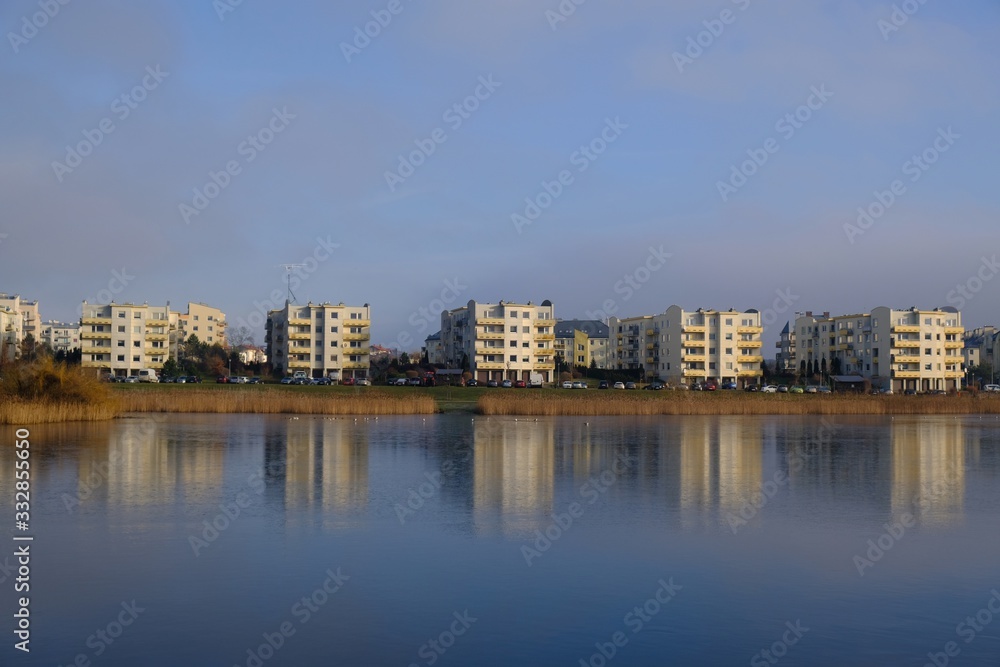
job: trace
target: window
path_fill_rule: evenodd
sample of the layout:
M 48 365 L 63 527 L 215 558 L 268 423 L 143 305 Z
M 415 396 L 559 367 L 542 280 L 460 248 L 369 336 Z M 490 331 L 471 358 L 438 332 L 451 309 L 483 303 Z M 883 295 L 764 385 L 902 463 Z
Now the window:
M 731 333 L 726 333 L 725 339 L 728 340 L 733 340 L 733 334 Z
M 732 362 L 726 362 L 725 366 L 726 370 L 731 370 L 733 369 L 733 365 Z
M 126 316 L 124 311 L 119 311 L 117 314 L 118 318 L 125 318 L 125 316 Z
M 512 318 L 517 318 L 518 316 L 518 311 L 512 311 L 511 310 L 510 315 Z
M 132 361 L 137 363 L 140 362 L 140 357 L 139 355 L 135 355 L 132 357 Z
M 513 347 L 517 347 L 517 342 L 512 340 L 513 341 L 509 341 L 509 346 L 513 348 Z
M 932 370 L 932 364 L 928 363 L 927 365 L 926 363 L 924 369 L 929 371 Z
M 125 333 L 125 329 L 126 329 L 124 325 L 119 325 L 118 328 L 118 332 L 121 333 Z
M 330 332 L 333 333 L 337 333 L 338 331 L 338 327 L 336 326 L 331 326 L 330 328 Z
M 123 355 L 118 355 L 117 357 L 117 361 L 122 362 L 126 361 L 125 360 L 125 356 Z
M 716 353 L 716 348 L 709 348 L 709 354 L 711 355 L 715 355 Z
M 125 345 L 125 341 L 123 340 L 118 340 L 117 343 L 118 347 L 124 347 Z
M 715 370 L 716 368 L 716 363 L 714 362 L 710 362 L 709 365 L 709 369 L 711 370 Z
M 133 333 L 138 334 L 142 333 L 141 332 L 141 325 L 135 325 L 137 326 L 133 326 Z
M 931 334 L 929 333 L 925 333 L 924 338 L 926 340 L 931 340 L 932 338 Z
M 529 362 L 529 358 L 527 357 L 522 357 L 522 363 L 527 363 Z
M 193 318 L 194 321 L 198 321 L 199 320 L 199 316 L 198 315 L 194 315 Z
M 733 354 L 733 348 L 725 348 L 725 353 L 726 355 L 730 355 Z
M 517 358 L 517 356 L 515 355 L 510 355 L 509 357 L 509 361 L 514 362 L 516 362 Z
M 315 361 L 320 362 L 322 361 L 322 355 L 314 355 L 314 357 Z
M 931 355 L 932 353 L 932 352 L 931 348 L 925 348 L 925 355 Z
M 335 312 L 331 312 L 331 318 L 336 319 L 340 318 L 339 317 L 339 313 Z
M 526 341 L 522 343 L 522 347 L 526 348 L 530 347 L 530 343 Z
M 731 318 L 726 318 L 725 322 L 726 326 L 732 326 L 733 322 L 733 319 Z
M 214 327 L 213 326 L 209 326 L 207 330 L 211 332 L 214 331 Z
M 510 326 L 510 332 L 513 333 L 517 333 L 517 326 Z
M 530 333 L 530 327 L 528 326 L 523 326 L 522 329 L 522 333 Z
M 133 347 L 137 347 L 135 348 L 141 347 L 141 341 L 137 340 L 133 341 Z

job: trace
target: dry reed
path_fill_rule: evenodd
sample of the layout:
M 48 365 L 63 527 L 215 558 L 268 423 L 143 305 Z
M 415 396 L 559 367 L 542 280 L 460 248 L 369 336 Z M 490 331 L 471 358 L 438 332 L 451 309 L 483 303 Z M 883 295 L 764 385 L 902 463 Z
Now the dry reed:
M 477 403 L 477 412 L 488 415 L 558 416 L 637 415 L 907 415 L 930 414 L 1000 414 L 1000 397 L 960 395 L 954 396 L 773 395 L 747 394 L 657 393 L 651 396 L 637 394 L 603 393 L 583 396 L 534 396 L 509 393 L 481 396 Z
M 360 415 L 395 415 L 430 414 L 437 411 L 435 399 L 428 395 L 394 396 L 374 391 L 357 394 L 312 394 L 265 387 L 255 388 L 246 387 L 225 391 L 189 388 L 183 391 L 155 390 L 120 392 L 120 406 L 124 412 L 207 413 Z

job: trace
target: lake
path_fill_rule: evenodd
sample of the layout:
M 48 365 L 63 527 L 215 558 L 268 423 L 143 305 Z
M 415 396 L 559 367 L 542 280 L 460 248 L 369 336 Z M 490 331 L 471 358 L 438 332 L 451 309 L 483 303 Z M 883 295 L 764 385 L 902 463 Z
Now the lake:
M 29 531 L 14 531 L 15 428 L 0 427 L 0 513 L 6 545 L 0 552 L 0 596 L 6 618 L 2 665 L 437 666 L 582 665 L 1000 665 L 1000 419 L 990 417 L 790 417 L 508 418 L 449 414 L 420 417 L 341 418 L 234 415 L 142 415 L 105 423 L 30 426 L 31 514 Z M 14 650 L 17 562 L 13 535 L 30 535 L 30 654 Z

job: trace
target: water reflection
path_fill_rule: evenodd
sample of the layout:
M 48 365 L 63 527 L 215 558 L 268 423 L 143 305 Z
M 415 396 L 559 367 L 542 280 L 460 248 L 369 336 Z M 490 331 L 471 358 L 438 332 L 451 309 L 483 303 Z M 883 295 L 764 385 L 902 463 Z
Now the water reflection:
M 892 455 L 892 509 L 894 514 L 911 513 L 921 522 L 942 524 L 957 521 L 961 517 L 965 493 L 965 459 L 966 439 L 963 421 L 953 418 L 937 418 L 918 421 L 894 420 L 890 428 Z

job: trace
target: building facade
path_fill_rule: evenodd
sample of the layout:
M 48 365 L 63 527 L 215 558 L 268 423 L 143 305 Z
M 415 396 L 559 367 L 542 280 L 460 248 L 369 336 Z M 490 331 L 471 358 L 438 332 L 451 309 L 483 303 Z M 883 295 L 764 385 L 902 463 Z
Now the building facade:
M 370 308 L 368 304 L 361 306 L 347 306 L 342 303 L 334 305 L 330 303 L 315 304 L 311 303 L 304 306 L 286 303 L 284 309 L 269 311 L 265 332 L 267 355 L 274 369 L 286 374 L 302 371 L 315 378 L 327 377 L 337 380 L 368 377 L 370 365 Z
M 80 332 L 80 339 L 82 358 L 81 363 L 84 368 L 91 368 L 118 376 L 138 375 L 140 369 L 162 369 L 164 362 L 170 358 L 169 338 L 170 330 L 170 315 L 169 306 L 150 306 L 146 304 L 90 304 L 83 302 Z
M 762 375 L 762 330 L 760 313 L 754 309 L 743 311 L 730 310 L 726 311 L 708 310 L 685 311 L 680 306 L 672 305 L 663 314 L 624 319 L 610 318 L 610 363 L 621 369 L 641 369 L 646 380 L 658 379 L 673 384 L 715 381 L 725 383 L 758 384 Z
M 589 367 L 593 364 L 598 368 L 606 368 L 608 353 L 608 326 L 599 320 L 557 320 L 555 328 L 555 350 L 567 364 Z
M 467 305 L 441 314 L 441 345 L 445 365 L 461 369 L 465 361 L 474 378 L 480 381 L 499 380 L 530 380 L 532 372 L 539 374 L 544 382 L 552 382 L 554 378 L 555 328 L 554 306 L 547 300 L 538 305 L 532 303 L 522 304 L 500 302 L 496 304 L 482 303 L 470 300 Z
M 795 354 L 796 352 L 795 340 L 796 342 L 795 330 L 790 321 L 786 323 L 779 336 L 779 340 L 774 344 L 778 349 L 775 358 L 775 373 L 794 373 L 796 368 Z
M 12 361 L 16 359 L 18 352 L 21 315 L 5 305 L 0 305 L 0 361 Z
M 0 293 L 0 311 L 8 312 L 4 332 L 8 348 L 12 347 L 15 357 L 19 355 L 22 341 L 30 335 L 34 341 L 41 342 L 41 324 L 38 301 L 29 301 L 22 299 L 19 294 L 9 295 L 5 293 Z
M 54 321 L 43 322 L 41 329 L 41 341 L 48 345 L 54 353 L 62 352 L 67 354 L 80 348 L 80 341 L 79 337 L 81 324 L 77 323 L 66 323 Z
M 959 312 L 953 308 L 896 310 L 886 307 L 876 307 L 869 313 L 830 317 L 828 313 L 817 317 L 808 312 L 796 318 L 797 360 L 800 370 L 825 372 L 838 375 L 858 375 L 871 381 L 873 385 L 899 392 L 908 390 L 925 391 L 959 389 L 963 375 L 964 330 Z
M 445 365 L 445 358 L 444 351 L 441 339 L 441 332 L 439 331 L 428 336 L 425 340 L 422 352 L 426 358 L 428 364 L 437 365 Z

